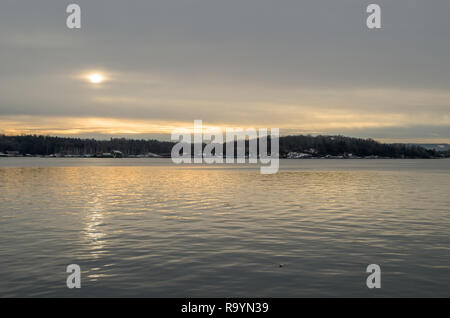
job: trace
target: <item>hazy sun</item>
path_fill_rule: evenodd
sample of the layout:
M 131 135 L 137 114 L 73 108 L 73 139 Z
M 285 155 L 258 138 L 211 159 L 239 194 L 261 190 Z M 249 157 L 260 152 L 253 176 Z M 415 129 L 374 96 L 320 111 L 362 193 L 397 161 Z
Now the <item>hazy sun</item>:
M 96 84 L 101 83 L 104 79 L 102 75 L 97 73 L 93 73 L 95 74 L 90 74 L 88 77 L 90 82 Z

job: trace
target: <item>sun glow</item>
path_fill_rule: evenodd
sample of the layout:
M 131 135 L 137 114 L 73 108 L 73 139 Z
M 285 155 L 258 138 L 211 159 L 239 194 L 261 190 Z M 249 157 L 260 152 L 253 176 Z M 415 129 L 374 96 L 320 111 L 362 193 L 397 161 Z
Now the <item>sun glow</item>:
M 104 78 L 101 74 L 95 73 L 88 75 L 88 77 L 90 82 L 95 84 L 99 84 L 99 83 L 103 82 Z

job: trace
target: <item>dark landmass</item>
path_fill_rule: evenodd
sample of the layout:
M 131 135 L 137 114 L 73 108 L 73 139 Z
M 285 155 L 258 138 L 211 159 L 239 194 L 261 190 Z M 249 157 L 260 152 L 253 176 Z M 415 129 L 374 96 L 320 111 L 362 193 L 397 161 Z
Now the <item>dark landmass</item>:
M 174 143 L 154 140 L 137 140 L 121 138 L 113 138 L 106 140 L 85 139 L 30 135 L 12 136 L 0 135 L 0 156 L 39 156 L 62 157 L 169 157 Z M 288 136 L 280 137 L 280 158 L 437 158 L 450 157 L 450 151 L 439 151 L 411 144 L 385 144 L 369 139 L 364 139 L 339 136 Z
M 407 144 L 410 145 L 416 145 L 422 147 L 426 149 L 430 149 L 435 150 L 439 152 L 443 152 L 450 151 L 450 145 L 445 143 L 440 143 L 442 144 Z

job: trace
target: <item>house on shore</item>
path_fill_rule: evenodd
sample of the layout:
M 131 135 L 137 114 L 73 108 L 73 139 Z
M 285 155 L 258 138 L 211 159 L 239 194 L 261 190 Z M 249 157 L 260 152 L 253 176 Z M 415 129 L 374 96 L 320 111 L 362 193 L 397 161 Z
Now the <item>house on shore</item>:
M 124 155 L 121 151 L 117 150 L 113 150 L 112 154 L 114 158 L 123 158 L 124 156 Z

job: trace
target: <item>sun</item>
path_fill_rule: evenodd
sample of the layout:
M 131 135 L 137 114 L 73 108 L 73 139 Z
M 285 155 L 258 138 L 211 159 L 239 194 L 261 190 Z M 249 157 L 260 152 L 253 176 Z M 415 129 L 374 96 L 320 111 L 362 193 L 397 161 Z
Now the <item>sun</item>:
M 96 84 L 98 84 L 104 81 L 104 77 L 101 74 L 97 73 L 93 73 L 88 76 L 90 82 Z

